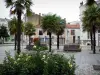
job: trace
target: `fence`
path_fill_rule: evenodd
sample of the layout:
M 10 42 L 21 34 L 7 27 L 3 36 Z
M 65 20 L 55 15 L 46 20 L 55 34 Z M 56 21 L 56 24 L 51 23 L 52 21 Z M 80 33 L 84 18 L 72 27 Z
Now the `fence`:
M 40 43 L 45 44 L 49 44 L 49 38 L 40 38 Z M 59 45 L 61 45 L 65 44 L 65 38 L 59 38 Z M 57 45 L 57 38 L 53 38 L 51 39 L 52 45 Z

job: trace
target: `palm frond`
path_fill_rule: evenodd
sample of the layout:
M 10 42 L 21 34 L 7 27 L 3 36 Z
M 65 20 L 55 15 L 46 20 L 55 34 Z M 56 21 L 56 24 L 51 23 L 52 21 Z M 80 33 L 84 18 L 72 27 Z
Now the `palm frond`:
M 26 16 L 32 16 L 33 13 L 31 9 L 26 9 Z
M 83 28 L 83 31 L 91 31 L 93 25 L 95 24 L 97 26 L 99 23 L 100 25 L 100 17 L 99 19 L 100 12 L 100 8 L 96 7 L 93 5 L 90 6 L 83 12 L 84 16 L 82 19 L 83 26 L 82 24 Z
M 95 2 L 96 4 L 95 0 L 87 0 L 86 5 L 90 6 L 94 4 Z
M 7 7 L 9 7 L 13 5 L 13 0 L 5 0 L 6 6 Z

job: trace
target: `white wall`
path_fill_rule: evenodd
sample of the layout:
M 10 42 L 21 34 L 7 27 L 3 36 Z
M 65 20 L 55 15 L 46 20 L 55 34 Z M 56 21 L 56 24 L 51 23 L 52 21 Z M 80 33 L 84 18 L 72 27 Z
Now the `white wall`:
M 71 30 L 75 30 L 75 34 L 74 37 L 75 35 L 75 40 L 78 40 L 78 36 L 82 35 L 81 34 L 80 29 L 67 29 L 66 27 L 65 32 L 66 36 L 64 37 L 66 37 L 66 41 L 70 43 L 74 42 L 73 41 L 73 35 L 71 35 Z M 80 36 L 80 38 L 81 38 L 81 37 Z

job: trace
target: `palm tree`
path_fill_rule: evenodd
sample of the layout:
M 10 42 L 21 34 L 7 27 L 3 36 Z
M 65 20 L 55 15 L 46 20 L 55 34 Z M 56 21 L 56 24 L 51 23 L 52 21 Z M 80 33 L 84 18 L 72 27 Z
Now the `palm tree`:
M 87 11 L 84 11 L 83 15 L 84 13 L 84 17 L 82 18 L 83 26 L 83 30 L 86 31 L 90 32 L 91 36 L 91 44 L 93 44 L 92 40 L 95 40 L 95 30 L 96 32 L 95 28 L 100 22 L 100 17 L 99 19 L 100 15 L 100 8 L 99 8 L 94 5 L 89 6 L 86 10 Z M 94 48 L 93 53 L 95 53 L 95 41 L 94 44 Z M 94 39 L 92 39 L 92 32 L 94 35 Z M 96 26 L 95 27 L 95 25 L 96 25 Z
M 93 5 L 97 6 L 97 4 L 95 0 L 87 0 L 86 5 L 87 7 L 91 7 Z M 93 48 L 92 49 L 93 44 L 93 42 L 92 39 L 93 41 L 92 36 L 93 29 L 92 31 L 93 26 L 92 26 L 90 30 L 92 30 L 90 31 L 91 41 L 91 51 Z M 94 50 L 95 52 L 95 48 L 94 46 Z M 94 33 L 94 35 L 95 35 L 95 34 Z M 95 37 L 94 36 L 94 38 L 95 38 Z
M 24 9 L 25 11 L 26 9 L 26 13 L 28 17 L 31 13 L 30 5 L 31 6 L 32 5 L 32 1 L 30 0 L 5 0 L 6 5 L 7 9 L 9 7 L 11 7 L 10 12 L 10 14 L 16 14 L 17 16 L 18 21 L 17 28 L 17 34 L 18 46 L 17 53 L 19 54 L 21 52 L 20 47 L 21 33 L 21 17 Z
M 48 15 L 44 15 L 42 18 L 42 25 L 41 26 L 44 32 L 47 31 L 49 35 L 49 50 L 51 53 L 51 35 L 54 31 L 55 33 L 55 30 L 57 27 L 58 18 L 56 14 L 47 14 Z
M 30 37 L 35 34 L 35 28 L 33 24 L 29 22 L 28 21 L 25 25 L 25 31 L 24 29 L 25 34 L 29 36 L 29 47 L 31 42 Z
M 13 19 L 8 22 L 8 24 L 9 30 L 11 35 L 14 35 L 15 39 L 15 49 L 16 51 L 17 39 L 17 29 L 16 28 L 17 24 L 17 20 L 15 16 Z
M 18 24 L 17 19 L 16 17 L 13 17 L 8 23 L 9 30 L 11 35 L 14 35 L 15 39 L 15 49 L 16 51 L 17 39 L 17 22 Z M 23 32 L 24 25 L 23 24 L 21 20 L 21 31 Z
M 64 28 L 61 26 L 59 26 L 59 31 L 58 29 L 56 33 L 57 37 L 57 49 L 59 49 L 59 36 L 63 34 L 64 32 Z
M 64 32 L 64 30 L 66 23 L 65 19 L 60 19 L 62 18 L 58 17 L 58 23 L 57 21 L 58 24 L 57 25 L 54 33 L 57 35 L 57 49 L 59 49 L 59 36 L 63 34 Z

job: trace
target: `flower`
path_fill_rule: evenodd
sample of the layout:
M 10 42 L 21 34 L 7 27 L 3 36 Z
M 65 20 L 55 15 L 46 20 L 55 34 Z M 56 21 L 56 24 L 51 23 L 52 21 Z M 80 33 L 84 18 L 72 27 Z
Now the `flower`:
M 45 56 L 47 55 L 43 55 L 43 58 L 47 57 Z
M 46 54 L 45 56 L 44 54 L 42 60 L 44 60 L 46 58 Z
M 21 58 L 16 59 L 19 61 L 20 59 Z
M 72 64 L 70 64 L 69 67 L 72 68 Z
M 35 44 L 33 48 L 36 48 Z
M 72 65 L 69 60 L 68 62 L 70 69 L 72 66 Z

